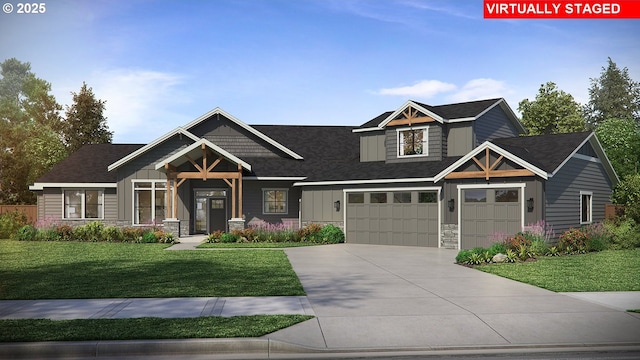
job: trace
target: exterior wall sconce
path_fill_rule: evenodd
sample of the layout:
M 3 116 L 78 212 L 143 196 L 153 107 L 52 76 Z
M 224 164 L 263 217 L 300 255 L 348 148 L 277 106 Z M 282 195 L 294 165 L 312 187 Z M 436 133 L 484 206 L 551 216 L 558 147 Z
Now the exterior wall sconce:
M 340 210 L 340 200 L 338 200 L 333 203 L 333 204 L 336 211 L 337 212 L 341 211 Z
M 448 201 L 448 206 L 450 212 L 454 211 L 455 204 L 455 200 L 453 198 L 449 200 Z
M 533 211 L 534 205 L 534 200 L 533 198 L 529 198 L 526 202 L 527 203 L 527 207 L 529 212 Z

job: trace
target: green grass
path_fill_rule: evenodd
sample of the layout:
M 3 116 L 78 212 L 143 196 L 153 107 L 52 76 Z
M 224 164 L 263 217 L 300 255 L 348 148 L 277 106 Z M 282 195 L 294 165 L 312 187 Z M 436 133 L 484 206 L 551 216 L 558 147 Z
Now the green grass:
M 478 266 L 477 269 L 494 274 L 557 292 L 586 292 L 609 291 L 640 291 L 640 249 L 633 250 L 612 250 L 578 255 L 555 257 L 539 257 L 537 261 L 513 264 L 497 264 Z
M 204 243 L 196 247 L 199 248 L 285 248 L 294 247 L 315 246 L 319 246 L 323 244 L 304 242 L 256 242 L 254 243 Z
M 258 315 L 256 316 L 184 318 L 170 319 L 154 318 L 110 319 L 48 320 L 44 319 L 26 320 L 0 320 L 0 342 L 68 341 L 109 340 L 173 339 L 201 338 L 258 337 L 312 318 L 312 316 L 296 315 Z
M 252 251 L 248 250 L 228 251 L 165 251 L 167 244 L 85 243 L 61 242 L 21 242 L 2 240 L 0 244 L 0 299 L 57 299 L 90 298 L 168 297 L 287 296 L 305 295 L 303 288 L 283 251 Z

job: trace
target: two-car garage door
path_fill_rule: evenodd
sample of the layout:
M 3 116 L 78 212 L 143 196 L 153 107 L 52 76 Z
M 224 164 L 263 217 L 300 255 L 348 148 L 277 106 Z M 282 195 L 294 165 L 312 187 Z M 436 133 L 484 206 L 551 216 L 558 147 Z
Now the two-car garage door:
M 400 191 L 382 191 L 346 192 L 346 223 L 347 241 L 351 243 L 438 247 L 439 228 L 438 199 L 438 191 L 404 190 Z

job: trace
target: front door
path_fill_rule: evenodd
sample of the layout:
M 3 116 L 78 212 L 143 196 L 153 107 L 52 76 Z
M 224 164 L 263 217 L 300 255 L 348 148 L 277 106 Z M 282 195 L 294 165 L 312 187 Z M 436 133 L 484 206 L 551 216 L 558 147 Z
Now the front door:
M 227 219 L 226 212 L 225 199 L 213 199 L 208 199 L 209 205 L 208 223 L 209 223 L 208 233 L 211 233 L 217 230 L 226 231 Z
M 228 214 L 227 215 L 226 200 L 226 191 L 222 190 L 197 190 L 195 194 L 195 216 L 194 233 L 207 234 L 217 230 L 226 231 Z

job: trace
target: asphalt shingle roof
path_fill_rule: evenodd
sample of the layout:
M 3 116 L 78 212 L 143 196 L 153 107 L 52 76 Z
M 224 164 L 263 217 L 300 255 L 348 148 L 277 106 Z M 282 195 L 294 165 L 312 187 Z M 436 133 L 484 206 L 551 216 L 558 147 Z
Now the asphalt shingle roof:
M 496 139 L 492 141 L 495 144 L 537 167 L 548 172 L 553 172 L 568 157 L 575 151 L 577 147 L 585 141 L 592 132 L 579 132 L 577 133 L 555 134 L 548 135 L 528 136 Z
M 142 144 L 93 144 L 91 145 L 85 145 L 65 159 L 58 163 L 47 173 L 39 178 L 36 182 L 43 183 L 114 183 L 117 181 L 116 172 L 108 172 L 107 167 L 111 164 L 135 151 L 145 145 Z

